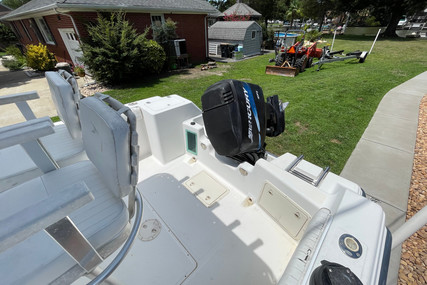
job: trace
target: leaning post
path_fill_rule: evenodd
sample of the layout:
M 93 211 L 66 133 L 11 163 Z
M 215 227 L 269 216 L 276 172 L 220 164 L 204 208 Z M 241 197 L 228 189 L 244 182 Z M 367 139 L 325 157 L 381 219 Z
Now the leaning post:
M 381 29 L 379 29 L 376 36 L 374 41 L 368 54 L 370 54 L 373 49 L 374 46 L 379 35 L 381 31 Z

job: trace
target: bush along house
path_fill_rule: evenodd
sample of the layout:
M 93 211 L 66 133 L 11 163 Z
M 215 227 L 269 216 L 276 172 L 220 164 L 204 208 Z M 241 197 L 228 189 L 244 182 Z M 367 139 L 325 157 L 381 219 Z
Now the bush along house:
M 80 46 L 80 39 L 88 35 L 86 28 L 87 24 L 95 22 L 98 13 L 104 13 L 122 11 L 126 12 L 126 18 L 138 32 L 143 33 L 147 27 L 164 22 L 168 18 L 178 23 L 176 32 L 180 39 L 176 46 L 176 53 L 181 54 L 180 47 L 186 54 L 191 63 L 200 63 L 208 57 L 208 32 L 207 19 L 209 14 L 219 12 L 205 0 L 176 0 L 172 1 L 160 0 L 123 0 L 119 1 L 93 0 L 33 0 L 0 18 L 1 21 L 9 22 L 22 45 L 43 43 L 54 53 L 58 61 L 70 63 L 74 65 L 78 63 L 82 53 Z

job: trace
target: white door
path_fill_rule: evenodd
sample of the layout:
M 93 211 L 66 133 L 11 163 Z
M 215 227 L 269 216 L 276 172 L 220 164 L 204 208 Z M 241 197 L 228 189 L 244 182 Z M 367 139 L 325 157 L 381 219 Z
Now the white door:
M 75 33 L 73 29 L 58 29 L 59 32 L 70 56 L 74 64 L 81 63 L 82 63 L 81 57 L 82 59 L 83 55 L 83 54 L 81 50 L 80 44 Z

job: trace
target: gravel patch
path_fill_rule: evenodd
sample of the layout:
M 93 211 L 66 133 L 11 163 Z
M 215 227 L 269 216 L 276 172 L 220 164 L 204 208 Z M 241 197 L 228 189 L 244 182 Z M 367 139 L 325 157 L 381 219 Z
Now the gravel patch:
M 91 78 L 92 77 L 87 76 L 86 82 L 81 79 L 78 80 L 79 87 L 81 95 L 85 97 L 92 96 L 96 93 L 98 92 L 102 93 L 106 91 L 111 90 L 112 89 L 102 84 L 97 82 Z
M 421 101 L 419 112 L 419 118 L 417 136 L 411 182 L 408 204 L 407 219 L 411 217 L 427 204 L 427 94 Z M 418 231 L 402 244 L 402 254 L 399 271 L 398 284 L 427 284 L 427 225 Z

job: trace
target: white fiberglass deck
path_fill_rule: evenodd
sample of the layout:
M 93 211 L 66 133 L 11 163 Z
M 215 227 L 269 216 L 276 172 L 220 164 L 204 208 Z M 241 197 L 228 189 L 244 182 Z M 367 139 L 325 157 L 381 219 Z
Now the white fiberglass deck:
M 217 154 L 206 136 L 200 110 L 186 99 L 174 95 L 166 97 L 154 97 L 129 104 L 138 119 L 137 127 L 139 136 L 140 154 L 138 190 L 143 194 L 144 205 L 143 222 L 138 237 L 128 255 L 112 276 L 121 283 L 126 284 L 308 284 L 309 273 L 324 260 L 337 262 L 352 269 L 365 285 L 380 279 L 383 244 L 385 240 L 384 216 L 379 207 L 361 196 L 361 190 L 357 185 L 332 173 L 328 174 L 318 186 L 313 185 L 289 171 L 291 165 L 298 159 L 293 154 L 286 154 L 276 158 L 260 159 L 255 165 L 240 163 Z M 339 246 L 340 237 L 348 234 L 361 240 L 363 251 L 361 258 L 350 258 Z M 295 170 L 306 177 L 317 178 L 323 169 L 301 159 Z M 104 269 L 113 258 L 114 254 L 100 265 Z M 74 284 L 82 284 L 90 280 L 84 277 Z
M 247 197 L 227 186 L 229 193 L 209 209 L 203 204 L 183 185 L 188 178 L 185 174 L 196 174 L 202 171 L 201 167 L 180 161 L 176 161 L 169 171 L 176 175 L 157 174 L 137 185 L 144 197 L 144 221 L 156 220 L 161 223 L 160 234 L 152 240 L 144 241 L 137 239 L 129 255 L 112 276 L 125 284 L 179 284 L 185 281 L 189 284 L 277 284 L 297 244 L 294 240 L 257 205 L 250 205 L 245 201 Z M 184 156 L 185 160 L 191 161 L 191 156 Z

